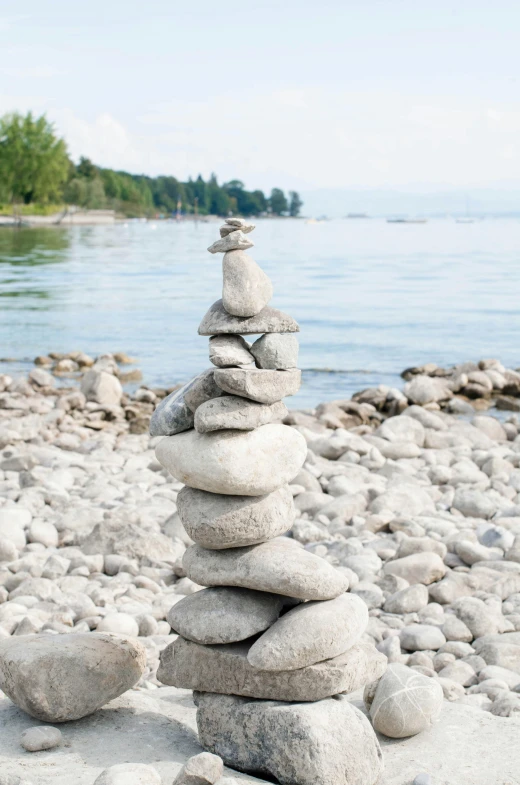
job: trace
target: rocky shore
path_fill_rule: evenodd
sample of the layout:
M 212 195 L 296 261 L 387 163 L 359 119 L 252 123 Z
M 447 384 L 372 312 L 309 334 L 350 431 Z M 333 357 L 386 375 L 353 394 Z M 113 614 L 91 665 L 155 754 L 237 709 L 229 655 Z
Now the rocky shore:
M 516 412 L 520 410 L 520 374 L 491 359 L 447 369 L 427 366 L 405 370 L 403 391 L 382 386 L 357 393 L 350 399 L 319 404 L 315 410 L 280 412 L 281 420 L 304 436 L 308 450 L 304 466 L 288 484 L 298 513 L 289 535 L 305 551 L 322 557 L 342 573 L 353 593 L 366 604 L 370 620 L 361 641 L 376 647 L 391 663 L 407 666 L 441 687 L 450 712 L 478 711 L 496 725 L 487 733 L 505 738 L 520 716 L 520 435 Z M 157 678 L 160 654 L 175 638 L 167 616 L 174 605 L 202 588 L 187 577 L 182 558 L 191 541 L 177 514 L 177 497 L 182 488 L 154 458 L 158 438 L 147 435 L 151 416 L 159 401 L 172 391 L 141 387 L 133 395 L 123 393 L 124 372 L 113 355 L 94 359 L 77 351 L 73 356 L 40 357 L 26 380 L 0 376 L 0 640 L 42 633 L 87 636 L 91 631 L 137 637 L 146 655 L 134 695 L 173 695 L 175 689 L 162 687 Z M 441 770 L 430 755 L 431 785 L 464 780 L 435 778 Z M 513 412 L 498 419 L 485 411 L 492 407 Z M 62 380 L 71 374 L 70 386 L 56 386 L 55 372 Z M 398 785 L 414 782 L 412 778 L 381 780 Z M 7 774 L 20 777 L 23 772 L 13 768 Z M 496 785 L 507 782 L 505 770 Z

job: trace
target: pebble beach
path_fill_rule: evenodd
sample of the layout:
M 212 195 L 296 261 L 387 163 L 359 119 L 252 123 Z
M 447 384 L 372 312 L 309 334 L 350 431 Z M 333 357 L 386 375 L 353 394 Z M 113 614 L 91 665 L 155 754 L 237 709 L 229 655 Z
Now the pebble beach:
M 405 370 L 402 389 L 378 386 L 306 411 L 290 410 L 282 420 L 304 436 L 308 450 L 304 465 L 289 485 L 298 514 L 288 535 L 304 550 L 320 556 L 343 572 L 351 591 L 367 605 L 369 622 L 363 638 L 394 663 L 404 664 L 441 687 L 446 702 L 507 722 L 520 718 L 520 434 L 515 409 L 520 398 L 520 374 L 494 359 L 446 369 L 429 366 Z M 167 616 L 176 603 L 202 588 L 187 577 L 182 558 L 191 542 L 177 515 L 176 499 L 183 486 L 164 470 L 153 453 L 158 440 L 147 433 L 155 405 L 172 390 L 141 387 L 132 395 L 124 394 L 118 376 L 125 372 L 113 356 L 92 357 L 77 352 L 72 357 L 42 357 L 26 379 L 0 376 L 0 638 L 23 638 L 35 633 L 87 635 L 92 631 L 136 637 L 145 649 L 146 662 L 134 693 L 154 695 L 174 688 L 162 686 L 157 677 L 160 653 L 175 637 Z M 75 371 L 78 379 L 68 386 L 56 386 L 56 374 Z M 487 411 L 498 404 L 512 412 L 499 420 Z

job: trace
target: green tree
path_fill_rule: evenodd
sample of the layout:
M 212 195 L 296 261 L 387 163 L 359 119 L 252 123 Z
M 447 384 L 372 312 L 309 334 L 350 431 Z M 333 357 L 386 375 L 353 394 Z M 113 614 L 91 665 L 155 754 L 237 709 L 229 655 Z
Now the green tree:
M 281 189 L 277 188 L 272 188 L 271 195 L 269 201 L 271 210 L 274 215 L 281 215 L 288 212 L 289 207 L 284 193 Z
M 98 172 L 98 168 L 93 164 L 91 160 L 87 158 L 82 156 L 79 163 L 76 168 L 76 171 L 79 176 L 84 177 L 88 179 L 92 179 L 97 176 Z
M 22 202 L 27 205 L 33 202 L 47 203 L 60 200 L 62 195 L 62 189 L 69 175 L 69 162 L 65 141 L 56 137 L 53 125 L 49 123 L 44 115 L 35 119 L 30 111 L 25 117 L 17 113 L 5 115 L 0 119 L 0 181 L 11 203 Z
M 300 197 L 298 193 L 294 191 L 289 191 L 289 198 L 290 199 L 289 206 L 289 213 L 291 217 L 296 217 L 299 215 L 303 202 Z

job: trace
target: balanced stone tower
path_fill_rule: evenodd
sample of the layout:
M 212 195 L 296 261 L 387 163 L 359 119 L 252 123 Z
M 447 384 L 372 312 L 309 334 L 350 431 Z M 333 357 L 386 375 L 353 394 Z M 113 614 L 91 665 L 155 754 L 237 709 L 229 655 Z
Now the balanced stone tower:
M 179 517 L 194 544 L 187 548 L 183 563 L 188 578 L 207 587 L 178 601 L 167 617 L 178 638 L 163 651 L 158 676 L 164 684 L 194 690 L 200 744 L 236 769 L 273 776 L 284 785 L 374 785 L 382 770 L 381 750 L 368 719 L 344 696 L 379 678 L 386 668 L 386 658 L 361 639 L 368 623 L 368 611 L 362 599 L 349 593 L 345 574 L 286 535 L 293 525 L 295 510 L 289 486 L 307 459 L 306 441 L 298 430 L 280 423 L 288 413 L 282 399 L 298 392 L 301 374 L 297 366 L 299 326 L 291 317 L 269 306 L 273 291 L 269 278 L 246 252 L 253 244 L 248 237 L 255 225 L 230 217 L 220 229 L 221 238 L 207 250 L 223 254 L 223 294 L 202 320 L 198 333 L 209 338 L 209 358 L 214 366 L 162 401 L 152 417 L 150 434 L 164 437 L 155 449 L 158 460 L 177 479 L 185 484 L 177 499 Z M 253 334 L 261 335 L 252 345 L 242 336 Z

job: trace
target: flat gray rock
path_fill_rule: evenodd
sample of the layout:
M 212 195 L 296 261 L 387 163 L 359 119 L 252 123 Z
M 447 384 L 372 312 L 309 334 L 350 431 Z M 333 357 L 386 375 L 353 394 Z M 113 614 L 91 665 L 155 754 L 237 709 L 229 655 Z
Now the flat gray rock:
M 266 404 L 271 404 L 281 400 L 285 397 L 293 395 L 298 392 L 301 382 L 301 371 L 297 369 L 278 371 L 279 370 L 256 369 L 224 368 L 215 370 L 215 381 L 220 388 L 228 393 Z
M 439 717 L 443 704 L 443 689 L 437 681 L 399 663 L 391 663 L 384 674 L 376 685 L 371 684 L 366 690 L 366 702 L 374 728 L 379 732 L 391 738 L 403 738 L 415 735 L 429 728 Z
M 239 317 L 254 317 L 266 306 L 273 296 L 273 287 L 271 281 L 265 273 L 251 257 L 242 250 L 234 250 L 225 253 L 223 260 L 223 293 L 222 300 L 225 310 L 232 315 Z
M 248 365 L 254 362 L 254 356 L 249 352 L 250 345 L 246 340 L 239 335 L 228 335 L 224 334 L 211 337 L 209 341 L 209 358 L 213 365 L 217 367 L 232 367 Z
M 0 688 L 18 706 L 38 720 L 52 723 L 69 721 L 86 716 L 132 687 L 142 676 L 146 662 L 145 650 L 138 641 L 104 634 L 91 633 L 70 635 L 52 635 L 42 634 L 10 638 L 0 641 Z
M 296 514 L 292 495 L 287 485 L 269 494 L 256 497 L 223 495 L 210 493 L 185 486 L 179 493 L 177 499 L 178 512 L 183 525 L 191 539 L 203 547 L 211 549 L 222 549 L 252 545 L 271 539 L 285 533 L 291 528 Z
M 234 395 L 227 395 L 222 397 L 207 401 L 198 408 L 195 414 L 195 428 L 200 434 L 219 430 L 231 429 L 236 430 L 253 430 L 263 425 L 282 420 L 289 412 L 282 400 L 270 405 L 258 403 Z
M 340 655 L 345 652 L 360 639 L 368 624 L 369 619 L 367 606 L 363 600 L 355 595 L 345 593 L 334 599 L 323 602 L 308 602 L 294 608 L 289 611 L 271 626 L 253 644 L 248 654 L 248 661 L 253 667 L 261 670 L 276 671 L 292 670 L 305 667 Z
M 179 389 L 174 391 L 160 402 L 151 417 L 149 430 L 152 437 L 161 436 L 170 436 L 193 428 L 194 424 L 194 414 L 188 406 L 184 398 L 185 393 L 188 391 L 198 377 L 196 377 Z
M 205 402 L 212 399 L 218 398 L 223 395 L 222 389 L 216 384 L 214 373 L 215 369 L 210 368 L 200 374 L 193 380 L 184 394 L 184 399 L 189 409 L 195 413 L 199 406 Z
M 201 744 L 209 750 L 221 756 L 227 764 L 237 769 L 271 776 L 283 785 L 374 785 L 379 781 L 383 766 L 383 757 L 377 738 L 366 717 L 344 698 L 338 697 L 309 704 L 287 704 L 274 701 L 254 701 L 243 698 L 198 692 L 194 698 L 197 705 L 197 723 Z
M 232 316 L 224 308 L 222 300 L 217 300 L 210 308 L 204 317 L 198 329 L 199 335 L 238 334 L 244 335 L 277 332 L 299 332 L 299 327 L 296 321 L 288 315 L 274 308 L 267 306 L 255 316 L 246 318 Z
M 292 334 L 287 334 L 267 333 L 255 341 L 251 348 L 251 353 L 255 358 L 257 366 L 262 369 L 291 369 L 296 368 L 298 361 L 299 344 L 297 338 Z
M 226 644 L 245 640 L 265 630 L 277 620 L 284 605 L 284 598 L 278 595 L 241 588 L 227 587 L 215 587 L 204 589 L 186 597 L 172 607 L 168 614 L 168 621 L 173 630 L 189 640 L 200 644 Z
M 252 667 L 247 659 L 250 642 L 205 646 L 188 641 L 179 636 L 174 643 L 167 646 L 162 652 L 157 677 L 163 684 L 206 692 L 211 691 L 228 695 L 239 695 L 269 700 L 298 701 L 314 701 L 343 692 L 352 692 L 368 682 L 379 678 L 385 670 L 387 661 L 385 656 L 378 652 L 372 644 L 358 643 L 338 657 L 293 671 L 261 671 Z
M 268 424 L 251 431 L 228 430 L 201 434 L 194 430 L 166 437 L 158 444 L 155 452 L 158 460 L 176 479 L 191 487 L 214 493 L 237 495 L 258 496 L 269 493 L 290 482 L 304 463 L 307 453 L 306 441 L 300 433 L 288 426 L 277 424 Z
M 246 237 L 239 227 L 235 230 L 215 242 L 207 249 L 211 253 L 225 253 L 234 250 L 245 250 L 252 247 L 254 243 Z
M 256 228 L 256 225 L 241 218 L 234 217 L 230 217 L 225 219 L 225 223 L 220 229 L 221 233 L 225 226 L 232 231 L 239 229 L 244 233 L 248 233 L 252 231 Z
M 328 600 L 343 594 L 348 588 L 348 581 L 342 573 L 323 559 L 299 547 L 294 541 L 287 538 L 279 538 L 257 545 L 218 551 L 205 549 L 198 545 L 189 546 L 183 557 L 183 564 L 189 578 L 200 585 L 219 586 L 240 586 L 306 600 Z

